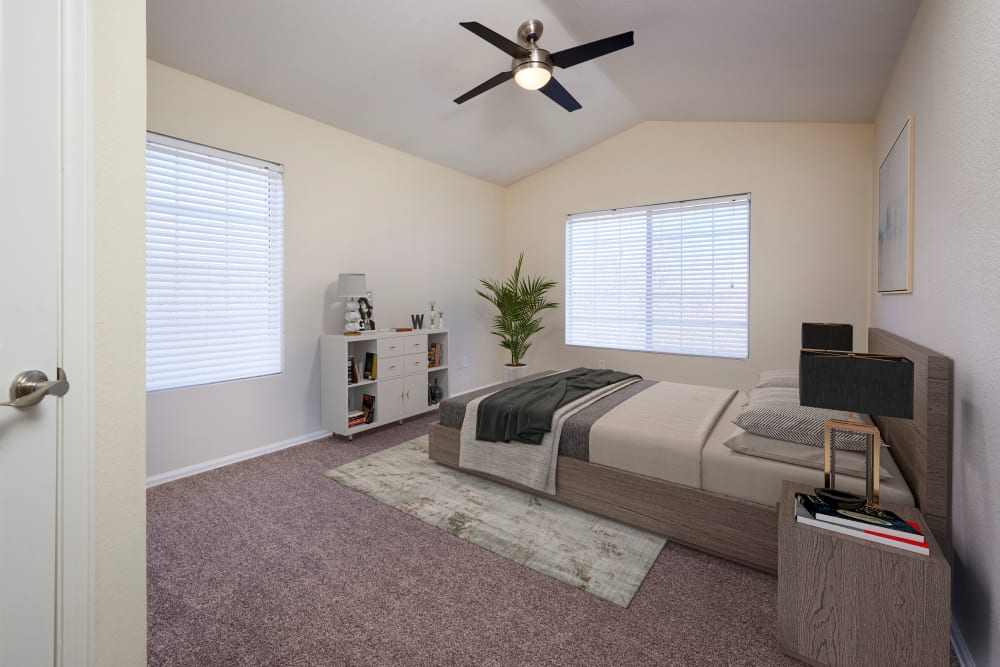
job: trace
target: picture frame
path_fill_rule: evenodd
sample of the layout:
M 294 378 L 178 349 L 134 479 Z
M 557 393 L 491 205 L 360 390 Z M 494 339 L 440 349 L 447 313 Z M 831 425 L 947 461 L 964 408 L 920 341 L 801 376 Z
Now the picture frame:
M 879 294 L 912 294 L 913 277 L 914 159 L 913 155 L 914 137 L 914 117 L 911 113 L 907 118 L 880 165 L 878 173 L 877 290 Z

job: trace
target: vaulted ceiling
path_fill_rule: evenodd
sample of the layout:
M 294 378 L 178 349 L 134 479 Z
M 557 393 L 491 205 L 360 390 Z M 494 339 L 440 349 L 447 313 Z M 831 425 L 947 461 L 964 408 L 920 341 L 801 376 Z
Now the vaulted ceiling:
M 512 183 L 645 120 L 730 121 L 871 122 L 897 59 L 920 0 L 504 0 L 436 0 L 416 3 L 412 0 L 147 0 L 148 54 L 151 59 L 378 142 L 501 185 Z M 508 82 L 459 106 L 451 100 L 511 65 L 509 56 L 457 25 L 461 21 L 477 21 L 514 40 L 519 24 L 530 17 L 545 23 L 540 45 L 552 51 L 634 29 L 635 46 L 554 74 L 584 107 L 569 114 L 543 95 Z

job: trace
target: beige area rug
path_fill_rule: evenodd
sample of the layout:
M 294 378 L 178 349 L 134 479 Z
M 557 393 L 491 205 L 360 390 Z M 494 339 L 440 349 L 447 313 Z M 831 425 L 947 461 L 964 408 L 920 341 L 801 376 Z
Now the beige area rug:
M 446 467 L 430 461 L 427 452 L 427 435 L 415 439 L 341 466 L 325 473 L 329 477 L 453 535 L 622 607 L 627 607 L 665 543 L 664 539 L 644 531 Z

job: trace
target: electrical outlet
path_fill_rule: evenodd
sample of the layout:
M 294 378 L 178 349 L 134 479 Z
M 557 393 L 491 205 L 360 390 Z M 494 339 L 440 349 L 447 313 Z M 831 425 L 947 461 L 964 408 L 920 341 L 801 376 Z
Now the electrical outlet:
M 467 368 L 469 364 L 467 355 L 463 355 L 461 359 L 461 368 Z
M 601 360 L 598 360 L 598 368 L 601 369 L 605 369 L 605 362 L 603 359 L 599 359 Z

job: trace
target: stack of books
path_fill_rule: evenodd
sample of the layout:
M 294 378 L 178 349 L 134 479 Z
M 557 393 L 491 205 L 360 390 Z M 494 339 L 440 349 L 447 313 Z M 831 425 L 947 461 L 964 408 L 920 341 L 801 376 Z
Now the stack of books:
M 796 493 L 796 504 L 795 509 L 796 521 L 819 528 L 836 532 L 925 555 L 929 555 L 929 547 L 917 523 L 906 521 L 892 511 L 868 505 L 852 510 L 836 508 L 826 503 L 815 495 Z
M 428 346 L 427 356 L 428 354 L 428 368 L 433 368 L 442 364 L 443 352 L 443 344 L 439 343 L 433 343 Z
M 355 426 L 366 423 L 366 416 L 363 410 L 350 410 L 348 413 L 348 428 Z

